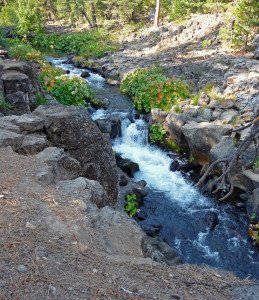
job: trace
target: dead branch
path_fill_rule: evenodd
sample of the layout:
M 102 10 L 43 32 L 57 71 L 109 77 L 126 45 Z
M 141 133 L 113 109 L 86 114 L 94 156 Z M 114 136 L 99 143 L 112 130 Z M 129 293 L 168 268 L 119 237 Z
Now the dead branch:
M 221 189 L 224 187 L 226 181 L 230 182 L 230 189 L 228 193 L 223 197 L 218 200 L 222 201 L 225 200 L 232 194 L 234 189 L 234 185 L 233 180 L 231 176 L 231 172 L 236 165 L 237 165 L 241 155 L 242 155 L 253 142 L 255 143 L 255 147 L 256 153 L 255 158 L 257 157 L 258 147 L 256 140 L 256 136 L 259 132 L 259 110 L 251 122 L 247 125 L 231 131 L 234 132 L 240 131 L 245 129 L 251 127 L 251 130 L 249 134 L 240 144 L 234 156 L 230 156 L 222 159 L 219 159 L 212 163 L 204 174 L 195 186 L 196 188 L 205 181 L 207 177 L 211 174 L 217 164 L 223 164 L 223 169 L 222 174 L 213 181 L 210 185 L 212 186 L 219 181 L 219 185 L 213 193 L 217 193 Z

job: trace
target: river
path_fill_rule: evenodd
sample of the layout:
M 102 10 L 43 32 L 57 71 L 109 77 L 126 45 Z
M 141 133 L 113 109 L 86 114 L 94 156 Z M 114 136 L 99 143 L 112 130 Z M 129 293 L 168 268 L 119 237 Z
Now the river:
M 243 278 L 249 276 L 259 280 L 259 252 L 249 239 L 247 230 L 249 225 L 244 207 L 239 208 L 229 203 L 219 203 L 217 199 L 202 195 L 198 190 L 193 188 L 193 183 L 187 176 L 183 176 L 180 172 L 170 172 L 170 165 L 176 154 L 167 152 L 148 143 L 148 126 L 143 117 L 135 118 L 135 113 L 132 107 L 132 102 L 129 97 L 121 93 L 118 87 L 108 85 L 103 77 L 90 71 L 90 76 L 86 79 L 94 91 L 97 99 L 107 97 L 110 101 L 109 109 L 105 110 L 101 109 L 91 113 L 94 120 L 115 115 L 119 117 L 122 123 L 122 136 L 112 141 L 113 149 L 123 157 L 139 164 L 140 170 L 135 173 L 134 180 L 146 180 L 148 195 L 144 198 L 144 203 L 141 209 L 147 216 L 143 221 L 137 220 L 140 226 L 155 226 L 160 229 L 157 238 L 165 241 L 178 252 L 184 262 L 199 265 L 203 263 L 216 267 L 235 272 L 237 276 Z M 69 70 L 71 75 L 79 75 L 84 71 L 69 64 L 64 64 L 65 58 L 52 58 L 47 59 L 53 64 L 65 70 Z

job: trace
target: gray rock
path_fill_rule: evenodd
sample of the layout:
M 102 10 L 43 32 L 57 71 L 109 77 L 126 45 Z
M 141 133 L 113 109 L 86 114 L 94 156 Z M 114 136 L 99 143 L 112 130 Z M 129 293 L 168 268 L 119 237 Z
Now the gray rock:
M 94 99 L 90 101 L 92 106 L 97 109 L 101 108 L 106 109 L 108 108 L 110 102 L 108 98 L 105 98 L 101 99 Z
M 28 93 L 29 89 L 29 81 L 28 76 L 20 72 L 12 70 L 8 70 L 10 71 L 7 71 L 2 75 L 1 80 L 3 81 L 6 94 L 12 94 L 17 92 L 18 91 L 25 93 Z
M 47 186 L 52 184 L 55 183 L 56 179 L 56 175 L 53 166 L 47 166 L 40 168 L 36 174 L 35 173 L 35 177 L 43 186 Z
M 117 118 L 112 116 L 108 119 L 99 119 L 95 120 L 96 123 L 102 133 L 107 133 L 109 134 L 111 139 L 122 136 L 121 135 L 121 121 Z
M 90 76 L 90 73 L 86 71 L 85 71 L 81 73 L 81 77 L 84 78 L 86 78 Z
M 155 108 L 151 109 L 151 110 L 149 122 L 149 126 L 151 126 L 152 125 L 161 122 L 159 123 L 164 123 L 168 114 L 168 112 L 166 112 L 161 109 L 157 108 Z
M 143 198 L 147 195 L 147 191 L 145 189 L 146 183 L 144 180 L 137 182 L 134 181 L 126 175 L 123 171 L 119 169 L 120 179 L 122 180 L 123 178 L 123 184 L 120 183 L 120 192 L 118 202 L 117 204 L 119 209 L 125 210 L 124 209 L 124 207 L 126 203 L 125 198 L 128 194 L 133 195 L 131 194 L 136 194 L 136 199 L 138 203 L 138 204 L 142 204 L 143 200 Z
M 139 171 L 139 165 L 137 163 L 124 159 L 122 159 L 118 164 L 118 165 L 122 171 L 126 173 L 126 174 L 132 178 L 134 177 L 134 173 L 138 171 Z
M 234 146 L 233 137 L 229 136 L 223 136 L 220 140 L 220 142 L 211 148 L 209 155 L 209 160 L 210 164 L 211 164 L 217 160 L 219 159 L 223 159 L 228 157 L 232 157 L 236 152 L 237 148 Z
M 221 114 L 220 119 L 221 120 L 227 123 L 229 123 L 239 114 L 234 110 L 227 110 L 225 111 Z
M 0 130 L 0 147 L 5 147 L 10 146 L 12 147 L 14 151 L 19 148 L 20 148 L 21 145 L 24 137 L 20 134 L 6 130 Z
M 6 129 L 19 133 L 19 132 L 34 133 L 39 131 L 43 131 L 44 121 L 43 119 L 32 114 L 23 114 L 25 115 L 18 116 L 14 115 L 1 118 L 0 123 L 0 128 Z
M 259 48 L 257 48 L 254 53 L 254 59 L 259 60 Z
M 254 213 L 256 217 L 252 221 L 257 223 L 258 221 L 259 223 L 259 188 L 258 188 L 254 190 L 253 191 L 251 195 L 246 203 L 247 214 L 251 221 L 251 217 Z
M 107 196 L 105 191 L 98 181 L 90 180 L 86 178 L 80 177 L 73 180 L 67 180 L 59 182 L 56 187 L 57 190 L 64 195 L 69 197 L 70 199 L 73 198 L 77 199 L 79 198 L 83 200 L 84 201 L 90 201 L 94 203 L 99 207 L 104 207 L 107 202 Z
M 17 268 L 18 272 L 23 273 L 25 273 L 27 271 L 27 267 L 23 265 L 19 265 Z
M 182 121 L 182 116 L 176 113 L 169 113 L 166 118 L 164 125 L 165 130 L 168 132 L 169 136 L 169 138 L 176 142 L 179 145 L 185 145 L 186 143 L 182 132 L 182 128 L 184 124 L 184 121 Z
M 16 114 L 20 115 L 25 113 L 29 113 L 30 111 L 29 101 L 28 94 L 20 91 L 18 91 L 10 94 L 6 94 L 5 97 L 6 102 L 12 106 L 12 111 Z
M 144 257 L 149 257 L 158 262 L 163 262 L 168 265 L 178 265 L 182 263 L 181 259 L 178 255 L 176 251 L 165 243 L 166 242 L 159 241 L 153 238 L 147 237 L 142 239 L 142 244 L 141 244 Z
M 215 121 L 211 123 L 203 122 L 199 123 L 193 122 L 189 122 L 182 127 L 183 133 L 186 139 L 189 146 L 190 150 L 194 151 L 193 153 L 197 159 L 204 157 L 204 159 L 209 156 L 209 153 L 212 147 L 216 145 L 220 140 L 222 136 L 227 134 L 232 127 L 229 125 L 225 125 Z
M 47 168 L 47 174 L 45 169 L 37 175 L 38 179 L 43 182 L 48 183 L 46 180 L 46 175 L 52 177 L 53 182 L 49 183 L 54 183 L 60 180 L 69 179 L 80 176 L 81 172 L 81 166 L 79 162 L 75 158 L 71 157 L 66 153 L 65 153 L 64 149 L 53 147 L 49 147 L 40 152 L 35 156 L 41 161 L 48 164 L 51 168 Z
M 201 106 L 208 105 L 210 102 L 210 97 L 204 92 L 202 92 L 198 100 L 198 105 Z
M 54 145 L 64 148 L 69 156 L 80 162 L 81 168 L 79 176 L 87 177 L 87 178 L 99 181 L 106 191 L 108 200 L 107 204 L 115 204 L 118 194 L 118 188 L 119 180 L 117 168 L 112 148 L 109 139 L 102 134 L 85 109 L 81 107 L 58 105 L 48 105 L 38 107 L 33 113 L 44 119 L 46 131 L 48 138 Z
M 45 135 L 33 134 L 29 134 L 31 135 L 26 135 L 23 140 L 21 147 L 16 150 L 16 152 L 20 154 L 31 155 L 36 154 L 42 151 L 46 148 L 49 147 L 49 144 Z
M 255 49 L 259 48 L 259 35 L 258 33 L 255 37 L 253 42 Z
M 234 296 L 230 299 L 233 300 L 258 300 L 259 290 L 259 286 L 258 284 L 254 284 L 249 286 L 238 287 L 232 290 L 231 293 Z

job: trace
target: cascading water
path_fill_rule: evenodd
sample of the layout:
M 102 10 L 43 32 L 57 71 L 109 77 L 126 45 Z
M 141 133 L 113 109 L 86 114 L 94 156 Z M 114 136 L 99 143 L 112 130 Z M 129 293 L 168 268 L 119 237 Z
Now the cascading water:
M 122 124 L 122 137 L 113 140 L 113 149 L 123 157 L 139 164 L 140 170 L 135 175 L 134 180 L 138 181 L 144 179 L 147 183 L 148 194 L 141 209 L 148 216 L 143 220 L 138 222 L 140 226 L 157 225 L 160 229 L 157 237 L 163 240 L 176 249 L 184 262 L 199 264 L 204 263 L 236 272 L 238 276 L 243 277 L 250 276 L 259 279 L 259 258 L 258 251 L 249 240 L 247 231 L 248 223 L 245 212 L 229 204 L 218 203 L 216 199 L 205 197 L 196 190 L 188 179 L 184 178 L 180 172 L 170 172 L 170 166 L 172 159 L 168 154 L 159 148 L 148 143 L 148 128 L 146 122 L 140 118 L 132 120 L 132 105 L 128 97 L 120 93 L 118 88 L 109 86 L 101 76 L 90 72 L 91 76 L 86 79 L 95 91 L 97 97 L 108 97 L 111 103 L 107 111 L 99 110 L 92 115 L 93 119 L 107 118 L 113 114 L 120 117 Z M 65 58 L 59 59 L 48 58 L 53 64 L 70 71 L 74 75 L 79 75 L 84 71 L 67 64 L 62 64 Z

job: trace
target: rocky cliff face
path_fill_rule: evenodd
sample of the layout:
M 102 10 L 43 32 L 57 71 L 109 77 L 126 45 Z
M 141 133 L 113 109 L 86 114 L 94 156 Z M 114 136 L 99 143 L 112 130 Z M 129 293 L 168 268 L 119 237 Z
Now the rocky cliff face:
M 0 111 L 6 115 L 10 115 L 14 114 L 19 115 L 30 112 L 36 107 L 37 95 L 46 93 L 43 90 L 39 81 L 37 70 L 32 65 L 37 63 L 31 63 L 19 62 L 7 59 L 2 59 L 0 56 L 0 93 L 4 98 L 5 102 L 9 104 L 8 109 L 1 105 Z

